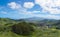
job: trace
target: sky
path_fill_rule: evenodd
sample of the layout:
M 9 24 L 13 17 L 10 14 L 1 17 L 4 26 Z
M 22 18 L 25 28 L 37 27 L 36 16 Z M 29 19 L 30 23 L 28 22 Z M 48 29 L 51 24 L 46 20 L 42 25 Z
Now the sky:
M 0 0 L 0 17 L 3 18 L 8 18 L 17 19 L 26 18 L 35 17 L 39 17 L 51 19 L 60 19 L 60 0 Z

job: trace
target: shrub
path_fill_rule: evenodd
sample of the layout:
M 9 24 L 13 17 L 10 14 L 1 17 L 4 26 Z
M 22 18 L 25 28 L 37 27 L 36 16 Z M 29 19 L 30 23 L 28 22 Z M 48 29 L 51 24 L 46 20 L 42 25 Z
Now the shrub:
M 33 26 L 28 23 L 25 22 L 21 22 L 21 23 L 13 25 L 12 27 L 12 31 L 17 34 L 27 35 L 31 34 L 34 30 Z

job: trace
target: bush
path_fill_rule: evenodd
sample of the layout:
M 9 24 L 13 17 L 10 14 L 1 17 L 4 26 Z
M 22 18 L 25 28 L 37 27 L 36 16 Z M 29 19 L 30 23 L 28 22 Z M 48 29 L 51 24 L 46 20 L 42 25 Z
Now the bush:
M 21 22 L 21 23 L 13 25 L 12 27 L 12 31 L 17 34 L 27 35 L 31 34 L 34 30 L 33 26 L 28 23 L 25 22 Z
M 60 24 L 56 26 L 56 29 L 59 29 L 60 31 Z

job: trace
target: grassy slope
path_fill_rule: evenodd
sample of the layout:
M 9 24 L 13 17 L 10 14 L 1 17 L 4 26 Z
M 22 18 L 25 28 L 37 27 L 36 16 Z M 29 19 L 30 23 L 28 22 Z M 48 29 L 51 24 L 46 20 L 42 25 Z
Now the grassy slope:
M 9 32 L 5 31 L 4 32 L 0 32 L 0 37 L 60 37 L 60 30 L 52 29 L 47 29 L 43 30 L 40 28 L 36 28 L 35 32 L 31 35 L 30 36 L 26 36 L 18 35 L 10 31 Z M 1 23 L 0 24 L 1 25 L 4 25 L 4 27 L 7 22 L 9 23 L 12 21 L 9 21 L 9 18 L 6 23 L 2 18 L 3 21 L 0 20 Z M 14 21 L 14 23 L 15 23 L 15 22 Z M 2 27 L 3 26 L 1 26 L 1 27 Z
M 44 30 L 40 29 L 36 29 L 34 33 L 32 35 L 28 36 L 26 36 L 18 35 L 10 31 L 8 32 L 2 32 L 0 33 L 0 37 L 60 37 L 60 30 L 52 29 L 48 29 Z

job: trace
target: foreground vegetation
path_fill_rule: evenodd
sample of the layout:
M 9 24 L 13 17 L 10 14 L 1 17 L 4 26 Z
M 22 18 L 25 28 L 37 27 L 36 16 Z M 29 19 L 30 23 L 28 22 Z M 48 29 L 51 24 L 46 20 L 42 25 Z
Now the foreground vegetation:
M 39 29 L 35 30 L 35 32 L 31 35 L 25 36 L 16 34 L 10 31 L 8 32 L 4 31 L 6 32 L 2 32 L 0 33 L 0 37 L 60 37 L 60 30 L 49 29 L 45 30 L 40 30 Z
M 60 23 L 59 19 L 57 22 L 55 21 L 56 22 L 52 21 L 54 22 L 46 21 L 47 20 L 43 21 L 43 23 L 39 22 L 40 23 L 32 23 L 34 22 L 30 23 L 32 22 L 27 22 L 23 20 L 15 20 L 7 18 L 0 18 L 0 37 L 60 37 L 60 26 L 59 28 L 60 24 Z M 28 34 L 29 34 L 29 35 L 28 36 Z

